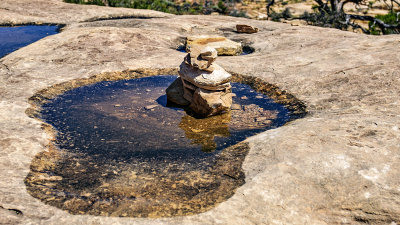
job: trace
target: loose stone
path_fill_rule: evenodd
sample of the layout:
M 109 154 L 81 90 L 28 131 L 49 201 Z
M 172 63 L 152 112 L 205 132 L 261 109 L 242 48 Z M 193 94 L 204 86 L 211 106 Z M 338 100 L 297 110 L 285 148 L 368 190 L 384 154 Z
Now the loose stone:
M 209 47 L 213 48 L 217 51 L 218 55 L 228 55 L 232 56 L 239 55 L 242 53 L 242 47 L 241 43 L 235 42 L 224 37 L 218 36 L 213 36 L 204 35 L 200 36 L 191 36 L 187 37 L 186 44 L 186 51 L 189 52 L 194 48 L 200 48 Z
M 234 110 L 240 110 L 241 108 L 242 107 L 238 104 L 232 104 L 231 109 Z
M 258 28 L 248 25 L 242 24 L 237 24 L 236 27 L 238 33 L 247 33 L 251 34 L 252 33 L 256 33 L 258 32 Z
M 144 109 L 149 110 L 154 109 L 154 108 L 158 106 L 159 105 L 149 105 L 144 107 L 146 108 Z

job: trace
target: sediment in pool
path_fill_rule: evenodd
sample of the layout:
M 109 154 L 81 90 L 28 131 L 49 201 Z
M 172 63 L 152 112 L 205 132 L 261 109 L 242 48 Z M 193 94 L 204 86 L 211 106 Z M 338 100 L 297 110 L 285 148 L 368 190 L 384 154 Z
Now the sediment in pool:
M 73 89 L 100 78 L 98 77 L 63 84 L 43 91 L 30 99 L 43 107 L 40 114 L 35 113 L 39 108 L 28 110 L 28 114 L 38 116 L 47 123 L 44 127 L 55 136 L 48 150 L 37 155 L 32 162 L 30 172 L 25 181 L 29 193 L 48 204 L 64 209 L 74 214 L 86 214 L 110 216 L 149 217 L 165 217 L 194 214 L 206 211 L 233 195 L 236 189 L 246 181 L 241 166 L 249 148 L 245 142 L 240 142 L 248 136 L 283 124 L 301 113 L 303 106 L 297 103 L 298 111 L 275 103 L 264 94 L 251 89 L 244 84 L 239 83 L 233 84 L 236 95 L 233 101 L 241 107 L 230 113 L 200 120 L 187 115 L 183 110 L 166 107 L 165 88 L 177 77 L 171 76 L 161 76 L 111 82 L 105 81 L 91 85 Z M 143 76 L 139 73 L 126 73 L 127 77 L 135 78 Z M 112 80 L 114 76 L 104 75 L 103 80 Z M 237 81 L 246 81 L 245 77 L 235 76 Z M 289 100 L 292 96 L 288 96 L 279 98 Z M 262 84 L 253 80 L 255 86 Z M 295 106 L 294 97 L 290 102 Z

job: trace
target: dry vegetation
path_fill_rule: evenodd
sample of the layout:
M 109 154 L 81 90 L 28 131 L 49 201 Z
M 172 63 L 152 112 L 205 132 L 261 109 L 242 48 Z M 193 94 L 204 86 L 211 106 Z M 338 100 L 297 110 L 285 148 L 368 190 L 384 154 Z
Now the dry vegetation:
M 125 7 L 132 8 L 149 9 L 176 14 L 219 14 L 256 19 L 270 20 L 300 24 L 302 23 L 311 25 L 336 28 L 369 34 L 400 34 L 400 28 L 399 20 L 400 14 L 400 0 L 295 0 L 174 0 L 68 0 L 63 0 L 72 3 L 104 5 L 114 7 Z

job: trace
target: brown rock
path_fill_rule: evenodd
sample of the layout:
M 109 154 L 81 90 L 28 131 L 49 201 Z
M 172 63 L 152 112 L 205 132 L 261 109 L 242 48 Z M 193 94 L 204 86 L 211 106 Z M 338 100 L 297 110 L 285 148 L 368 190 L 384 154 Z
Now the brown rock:
M 191 66 L 184 62 L 180 65 L 180 67 L 178 73 L 184 79 L 189 81 L 195 85 L 199 87 L 205 87 L 206 90 L 207 88 L 208 87 L 213 88 L 213 87 L 218 89 L 219 86 L 224 84 L 230 81 L 232 77 L 232 75 L 226 72 L 223 68 L 218 65 L 214 63 L 213 65 L 215 69 L 211 72 L 206 71 L 195 68 Z
M 256 33 L 258 32 L 258 28 L 248 25 L 242 24 L 237 24 L 236 27 L 238 33 Z
M 158 106 L 159 105 L 150 105 L 143 107 L 147 110 L 151 110 Z
M 184 97 L 184 93 L 183 86 L 181 78 L 177 78 L 166 90 L 167 100 L 176 104 L 181 105 L 189 105 L 190 103 Z
M 192 102 L 190 106 L 191 110 L 192 110 L 198 115 L 206 117 L 223 113 L 224 112 L 229 111 L 232 104 L 232 99 L 230 91 L 226 92 L 222 91 L 211 91 L 198 88 L 194 93 Z
M 194 48 L 203 48 L 207 46 L 213 48 L 217 51 L 218 55 L 240 55 L 242 52 L 242 48 L 241 43 L 235 42 L 224 37 L 218 36 L 213 36 L 203 35 L 201 36 L 191 36 L 187 37 L 186 44 L 186 48 L 187 52 L 189 52 Z
M 193 48 L 192 47 L 191 52 L 188 53 L 184 59 L 184 62 L 192 67 L 202 70 L 207 69 L 205 68 L 209 67 L 208 63 L 209 64 L 207 60 L 203 60 L 200 55 L 200 50 L 197 48 Z
M 241 105 L 239 104 L 232 104 L 231 109 L 234 110 L 241 110 Z
M 206 67 L 210 67 L 210 65 L 216 60 L 217 56 L 217 52 L 214 48 L 208 47 L 206 47 L 202 49 L 200 53 L 202 59 L 207 60 L 208 62 L 208 66 Z
M 213 48 L 209 47 L 198 46 L 191 48 L 189 54 L 188 53 L 184 59 L 185 63 L 201 70 L 206 70 L 210 72 L 214 71 L 214 67 L 210 67 L 217 57 L 217 51 Z

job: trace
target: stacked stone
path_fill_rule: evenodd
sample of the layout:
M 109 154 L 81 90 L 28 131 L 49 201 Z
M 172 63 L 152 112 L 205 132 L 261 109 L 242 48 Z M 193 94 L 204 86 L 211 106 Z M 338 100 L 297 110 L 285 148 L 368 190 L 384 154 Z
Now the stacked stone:
M 232 76 L 221 67 L 214 62 L 217 57 L 217 51 L 213 48 L 206 47 L 202 48 L 192 48 L 189 54 L 184 59 L 180 67 L 178 72 L 180 76 L 167 90 L 167 97 L 169 101 L 179 105 L 188 106 L 196 114 L 202 117 L 206 117 L 223 113 L 229 111 L 232 104 L 232 89 L 230 83 Z

